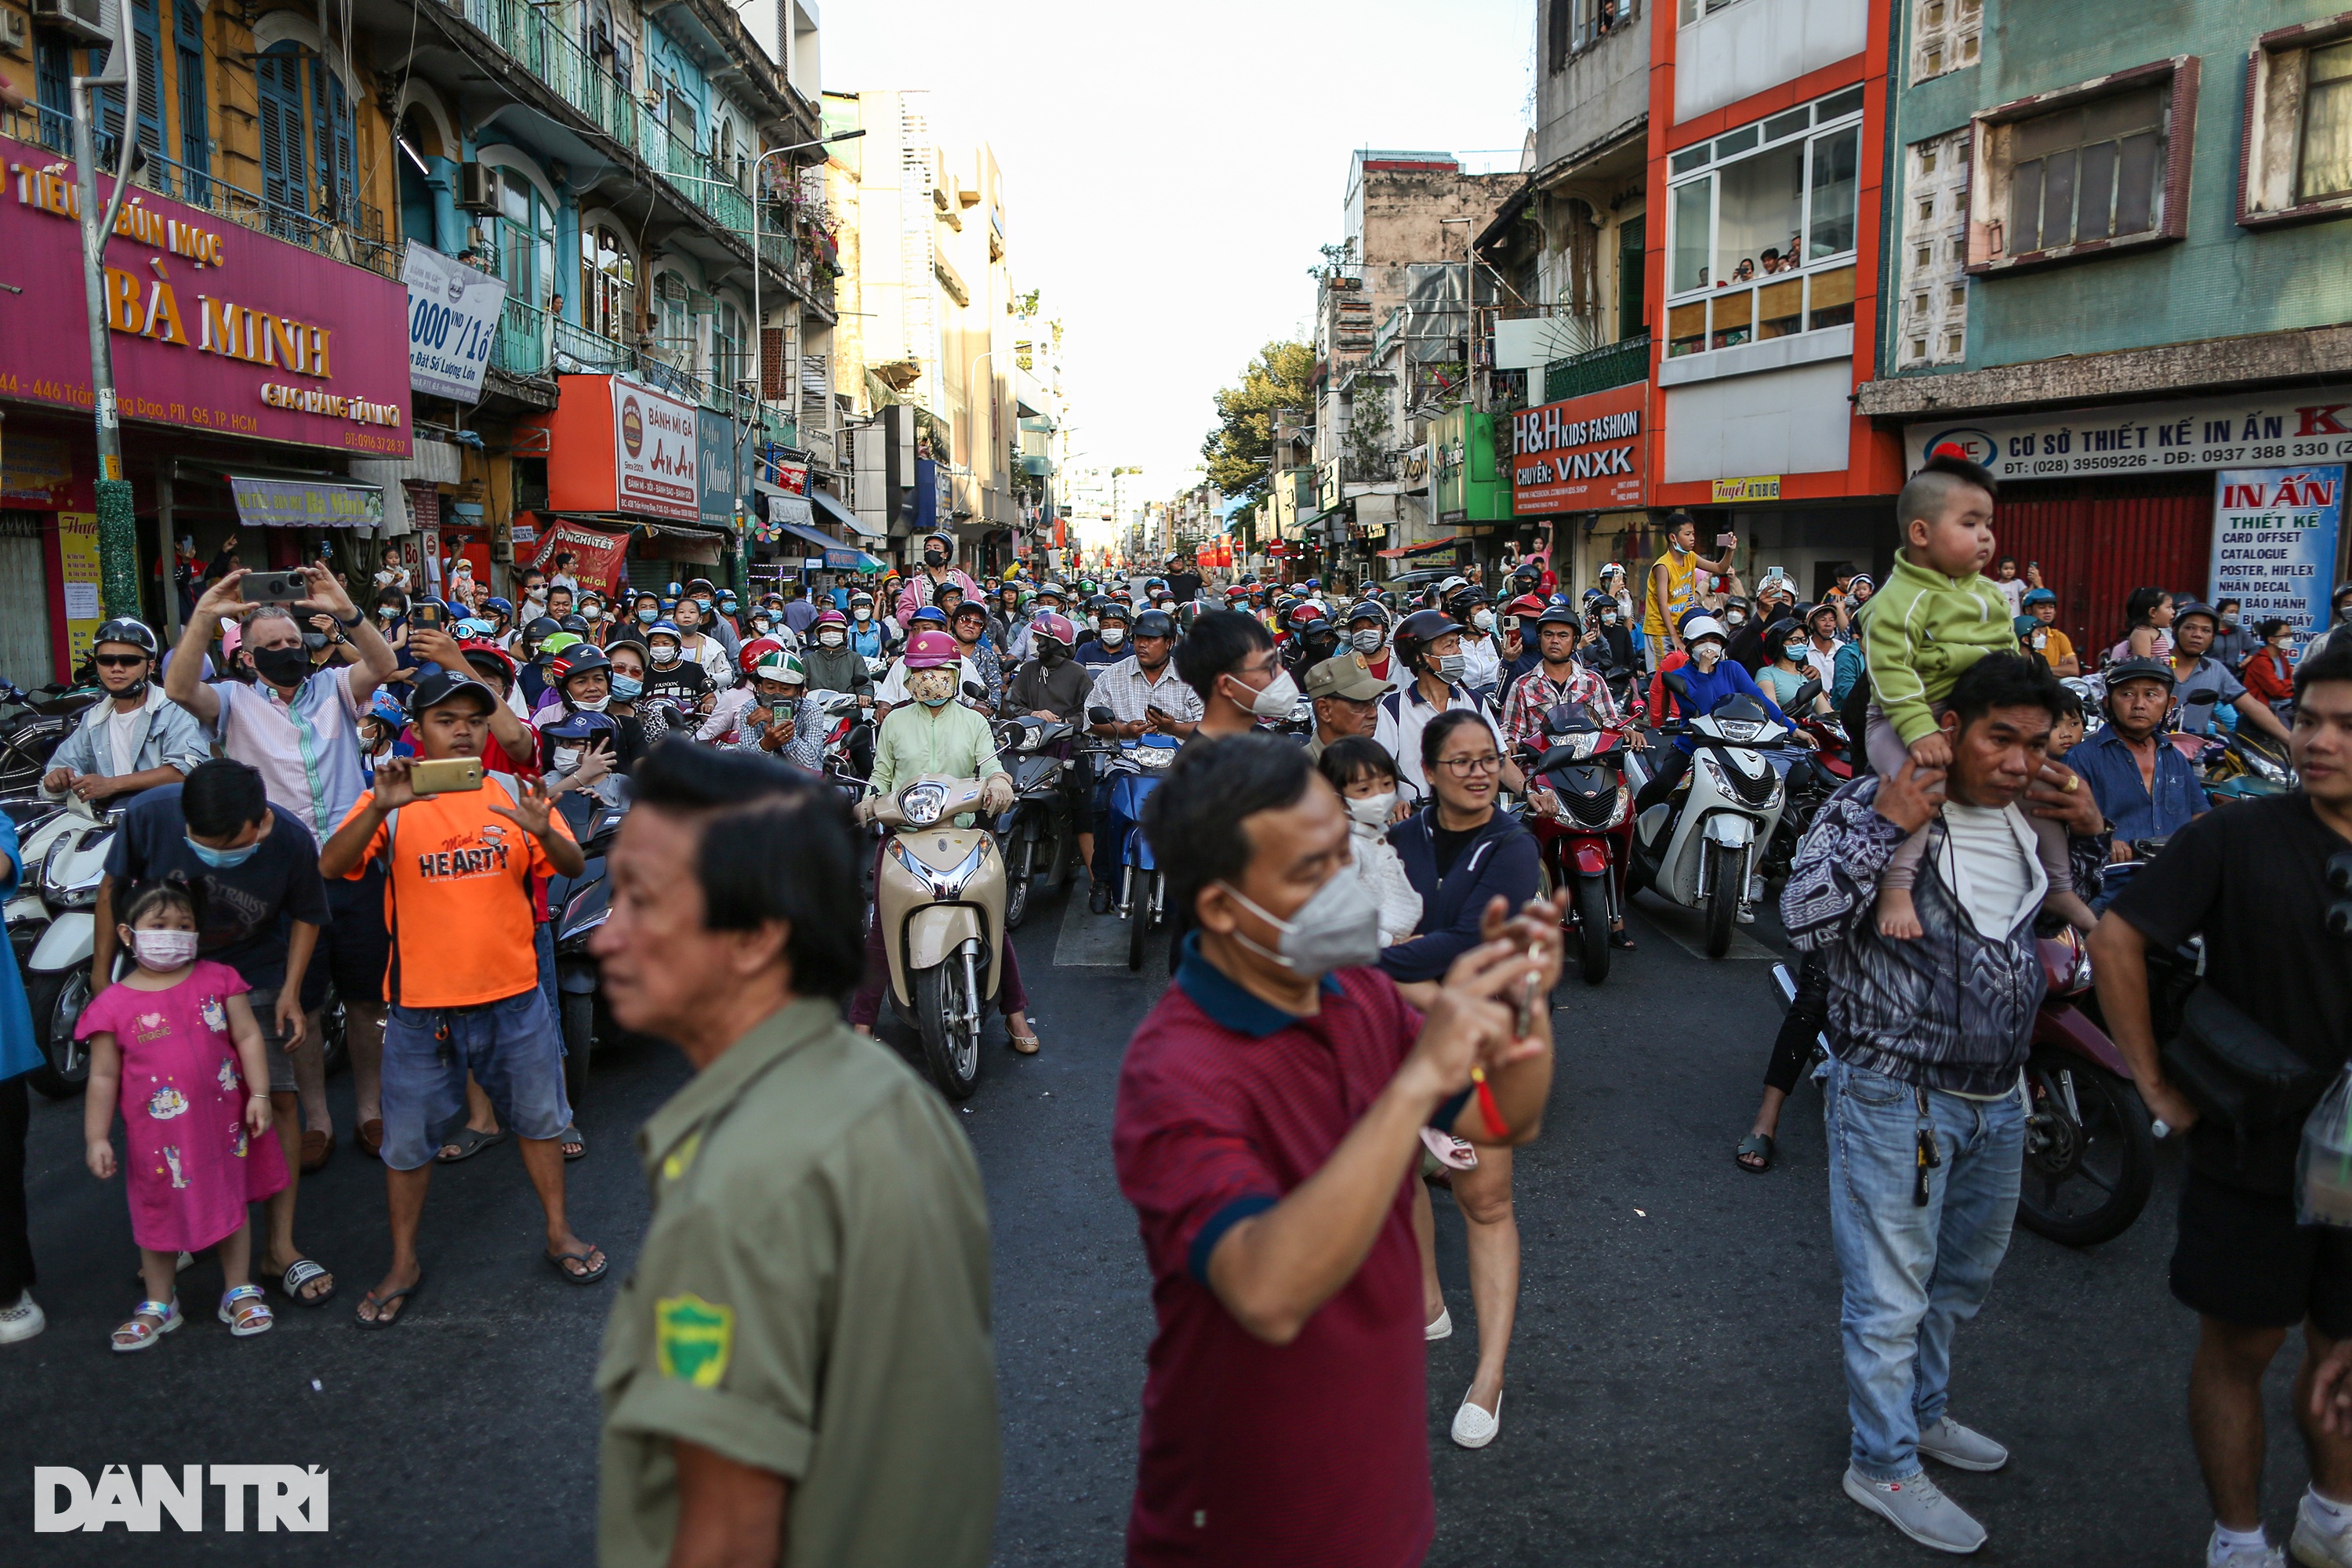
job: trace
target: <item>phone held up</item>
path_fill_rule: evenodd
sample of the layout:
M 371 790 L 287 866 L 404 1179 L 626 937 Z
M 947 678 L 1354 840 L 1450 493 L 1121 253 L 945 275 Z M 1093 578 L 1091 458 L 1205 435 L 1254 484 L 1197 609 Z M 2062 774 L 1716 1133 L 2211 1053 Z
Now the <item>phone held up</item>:
M 408 614 L 412 628 L 419 627 L 438 631 L 446 630 L 446 606 L 436 600 L 418 599 L 412 603 Z
M 240 597 L 247 604 L 291 604 L 309 597 L 309 585 L 303 571 L 295 569 L 280 571 L 248 571 L 239 583 Z
M 422 760 L 412 763 L 408 775 L 411 791 L 420 796 L 456 792 L 479 791 L 483 786 L 483 764 L 478 757 Z

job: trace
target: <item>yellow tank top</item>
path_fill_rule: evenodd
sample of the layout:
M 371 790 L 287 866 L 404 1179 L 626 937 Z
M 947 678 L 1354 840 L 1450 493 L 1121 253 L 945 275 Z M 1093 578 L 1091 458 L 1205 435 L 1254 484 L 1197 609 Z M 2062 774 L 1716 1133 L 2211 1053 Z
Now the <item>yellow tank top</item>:
M 1695 551 L 1678 560 L 1670 547 L 1654 563 L 1645 593 L 1644 636 L 1662 637 L 1675 620 L 1696 602 L 1696 555 Z M 1662 616 L 1654 573 L 1659 564 L 1667 570 L 1667 592 Z

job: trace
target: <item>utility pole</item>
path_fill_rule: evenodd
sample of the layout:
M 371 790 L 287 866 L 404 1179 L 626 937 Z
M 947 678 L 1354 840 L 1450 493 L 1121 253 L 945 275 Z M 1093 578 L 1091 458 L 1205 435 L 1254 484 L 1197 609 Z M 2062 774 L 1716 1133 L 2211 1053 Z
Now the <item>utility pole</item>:
M 100 75 L 71 78 L 72 128 L 95 409 L 98 474 L 95 486 L 103 605 L 107 617 L 138 616 L 142 610 L 136 557 L 136 529 L 131 483 L 123 477 L 118 407 L 111 357 L 104 247 L 122 205 L 137 153 L 136 135 L 137 64 L 128 5 L 116 5 L 116 36 Z M 113 194 L 101 216 L 97 199 L 92 87 L 119 86 L 123 98 L 122 144 Z

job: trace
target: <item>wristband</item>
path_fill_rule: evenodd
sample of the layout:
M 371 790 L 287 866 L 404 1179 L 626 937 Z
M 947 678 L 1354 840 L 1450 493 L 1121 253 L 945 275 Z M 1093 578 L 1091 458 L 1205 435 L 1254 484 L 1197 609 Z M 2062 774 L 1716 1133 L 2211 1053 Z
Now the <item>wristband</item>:
M 347 619 L 339 615 L 332 615 L 338 625 L 348 630 L 356 628 L 364 623 L 365 617 L 363 614 L 355 610 L 352 617 Z

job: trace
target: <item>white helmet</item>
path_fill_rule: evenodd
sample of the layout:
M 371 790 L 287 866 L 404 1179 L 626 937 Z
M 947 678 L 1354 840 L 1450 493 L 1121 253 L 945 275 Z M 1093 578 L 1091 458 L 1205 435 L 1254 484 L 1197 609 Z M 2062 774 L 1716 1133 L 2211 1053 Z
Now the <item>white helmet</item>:
M 1710 616 L 1698 616 L 1691 618 L 1682 628 L 1681 637 L 1686 647 L 1705 637 L 1712 637 L 1727 647 L 1728 634 L 1721 622 Z

